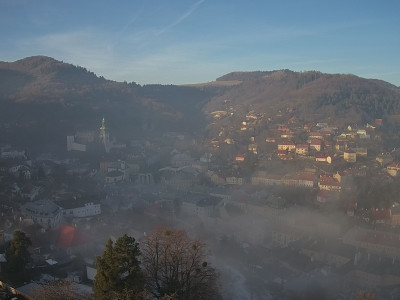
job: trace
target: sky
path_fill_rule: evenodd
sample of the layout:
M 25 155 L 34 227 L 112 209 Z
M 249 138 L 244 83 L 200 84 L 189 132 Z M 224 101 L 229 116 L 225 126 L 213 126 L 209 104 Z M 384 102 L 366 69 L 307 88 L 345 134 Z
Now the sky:
M 238 1 L 208 0 L 129 0 L 110 1 L 74 0 L 65 1 L 43 0 L 0 0 L 0 61 L 12 62 L 29 56 L 42 55 L 83 67 L 110 80 L 133 82 L 140 84 L 183 84 L 208 82 L 232 71 L 267 71 L 285 69 L 296 71 L 314 70 L 329 73 L 355 74 L 360 77 L 382 79 L 400 87 L 400 1 L 396 0 L 344 0 L 281 0 L 277 1 L 263 0 Z

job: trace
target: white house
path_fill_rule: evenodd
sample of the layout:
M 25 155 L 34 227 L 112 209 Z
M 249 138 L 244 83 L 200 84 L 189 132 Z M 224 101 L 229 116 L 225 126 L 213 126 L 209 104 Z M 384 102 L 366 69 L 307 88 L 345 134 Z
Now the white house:
M 101 207 L 100 203 L 94 204 L 96 203 L 91 202 L 82 204 L 73 201 L 69 203 L 65 202 L 59 204 L 63 207 L 63 213 L 64 217 L 81 218 L 85 218 L 90 217 L 101 214 Z
M 33 202 L 29 202 L 21 206 L 21 212 L 24 217 L 32 219 L 34 222 L 47 229 L 56 227 L 62 223 L 63 219 L 63 211 L 61 207 L 57 205 L 53 202 L 48 200 L 40 200 Z

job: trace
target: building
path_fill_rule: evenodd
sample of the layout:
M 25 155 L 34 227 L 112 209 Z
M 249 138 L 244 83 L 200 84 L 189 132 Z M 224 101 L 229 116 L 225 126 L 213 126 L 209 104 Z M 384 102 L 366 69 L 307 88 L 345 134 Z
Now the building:
M 330 156 L 326 154 L 316 154 L 315 157 L 316 161 L 319 162 L 326 162 L 330 164 L 332 163 L 332 159 L 331 156 Z
M 341 186 L 339 182 L 334 178 L 329 176 L 324 175 L 322 176 L 321 176 L 318 182 L 318 186 L 320 190 L 329 191 L 339 191 L 341 190 Z
M 322 133 L 318 132 L 313 132 L 309 133 L 309 138 L 312 139 L 323 139 L 323 137 Z
M 75 218 L 85 218 L 90 217 L 101 214 L 101 207 L 100 203 L 96 203 L 90 202 L 85 203 L 79 200 L 74 199 L 70 199 L 67 201 L 58 202 L 58 203 L 63 209 L 63 213 L 64 217 Z
M 177 190 L 189 190 L 195 185 L 199 183 L 199 178 L 197 170 L 192 167 L 186 166 L 187 167 L 174 168 L 170 167 L 166 167 L 159 170 L 161 178 L 161 185 Z
M 67 136 L 67 150 L 68 152 L 73 151 L 85 152 L 87 150 L 87 146 L 85 144 L 77 143 L 75 140 L 75 136 Z
M 239 162 L 243 162 L 245 159 L 245 154 L 238 154 L 237 156 L 236 154 L 235 161 Z
M 114 171 L 107 172 L 105 175 L 105 182 L 108 183 L 115 183 L 123 181 L 125 178 L 125 173 L 119 170 L 112 170 Z
M 48 200 L 39 200 L 34 202 L 29 202 L 21 206 L 21 212 L 24 217 L 31 219 L 42 227 L 48 229 L 56 227 L 62 223 L 63 219 L 63 209 L 59 206 L 53 202 Z
M 230 177 L 226 177 L 226 183 L 232 185 L 243 185 L 244 181 L 245 180 L 241 177 L 238 177 L 232 176 Z
M 386 170 L 388 174 L 394 177 L 395 177 L 399 174 L 400 168 L 400 162 L 394 162 L 392 163 L 386 167 Z
M 318 139 L 314 139 L 310 141 L 310 149 L 317 151 L 321 151 L 323 146 L 323 144 L 322 140 Z
M 191 166 L 194 161 L 194 159 L 189 155 L 185 153 L 176 153 L 171 159 L 171 163 L 173 167 L 178 167 Z
M 353 163 L 356 162 L 356 158 L 357 156 L 356 152 L 351 150 L 346 150 L 343 155 L 344 160 L 347 162 Z
M 249 144 L 248 147 L 248 151 L 253 152 L 251 153 L 256 154 L 258 153 L 257 150 L 257 144 L 253 143 L 251 144 Z
M 296 153 L 296 154 L 300 155 L 304 155 L 304 156 L 308 155 L 309 151 L 309 144 L 298 144 L 295 149 Z
M 294 137 L 294 133 L 290 131 L 285 131 L 287 132 L 282 132 L 281 134 L 281 138 L 284 139 L 292 139 Z
M 106 122 L 104 117 L 103 116 L 101 126 L 99 129 L 99 138 L 100 142 L 104 145 L 104 148 L 107 153 L 109 152 L 111 148 L 111 144 L 110 140 L 109 131 L 106 125 Z
M 282 142 L 278 143 L 278 151 L 281 150 L 286 150 L 290 152 L 295 150 L 296 149 L 296 145 L 292 142 Z
M 256 171 L 251 178 L 251 184 L 256 185 L 280 185 L 282 176 L 280 175 L 267 174 L 267 172 L 263 171 Z

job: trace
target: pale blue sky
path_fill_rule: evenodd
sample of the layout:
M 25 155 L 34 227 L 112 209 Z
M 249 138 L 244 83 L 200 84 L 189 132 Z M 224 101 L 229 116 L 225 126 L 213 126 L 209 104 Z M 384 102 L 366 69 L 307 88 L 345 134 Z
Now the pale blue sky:
M 328 73 L 349 73 L 368 78 L 378 78 L 400 86 L 400 1 L 332 0 L 229 1 L 215 0 L 137 0 L 104 1 L 76 0 L 63 1 L 45 0 L 0 0 L 0 61 L 14 61 L 28 56 L 43 55 L 84 67 L 108 79 L 146 84 L 150 83 L 175 84 L 206 82 L 233 71 L 266 71 L 280 69 L 290 69 L 296 71 L 316 70 Z

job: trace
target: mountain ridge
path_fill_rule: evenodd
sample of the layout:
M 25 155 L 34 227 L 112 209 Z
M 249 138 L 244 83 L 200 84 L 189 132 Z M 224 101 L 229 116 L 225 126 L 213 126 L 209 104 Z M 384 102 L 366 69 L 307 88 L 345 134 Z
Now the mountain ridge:
M 283 70 L 228 73 L 211 82 L 180 86 L 155 84 L 142 86 L 136 83 L 118 82 L 105 79 L 82 67 L 62 62 L 46 56 L 34 56 L 11 62 L 0 62 L 0 101 L 4 108 L 0 114 L 6 122 L 36 122 L 46 111 L 53 112 L 53 122 L 59 119 L 74 127 L 97 126 L 100 117 L 106 115 L 108 120 L 117 128 L 143 135 L 140 128 L 152 128 L 155 135 L 167 130 L 174 130 L 207 134 L 204 130 L 209 123 L 216 122 L 216 126 L 229 126 L 211 118 L 210 113 L 214 111 L 234 111 L 237 118 L 243 118 L 250 111 L 260 112 L 272 118 L 283 114 L 286 119 L 293 117 L 303 121 L 330 121 L 342 125 L 350 123 L 361 123 L 370 122 L 374 119 L 400 115 L 400 88 L 381 80 L 363 78 L 350 74 L 329 74 L 316 71 L 295 72 L 287 69 Z M 36 114 L 29 115 L 28 105 L 35 108 Z

